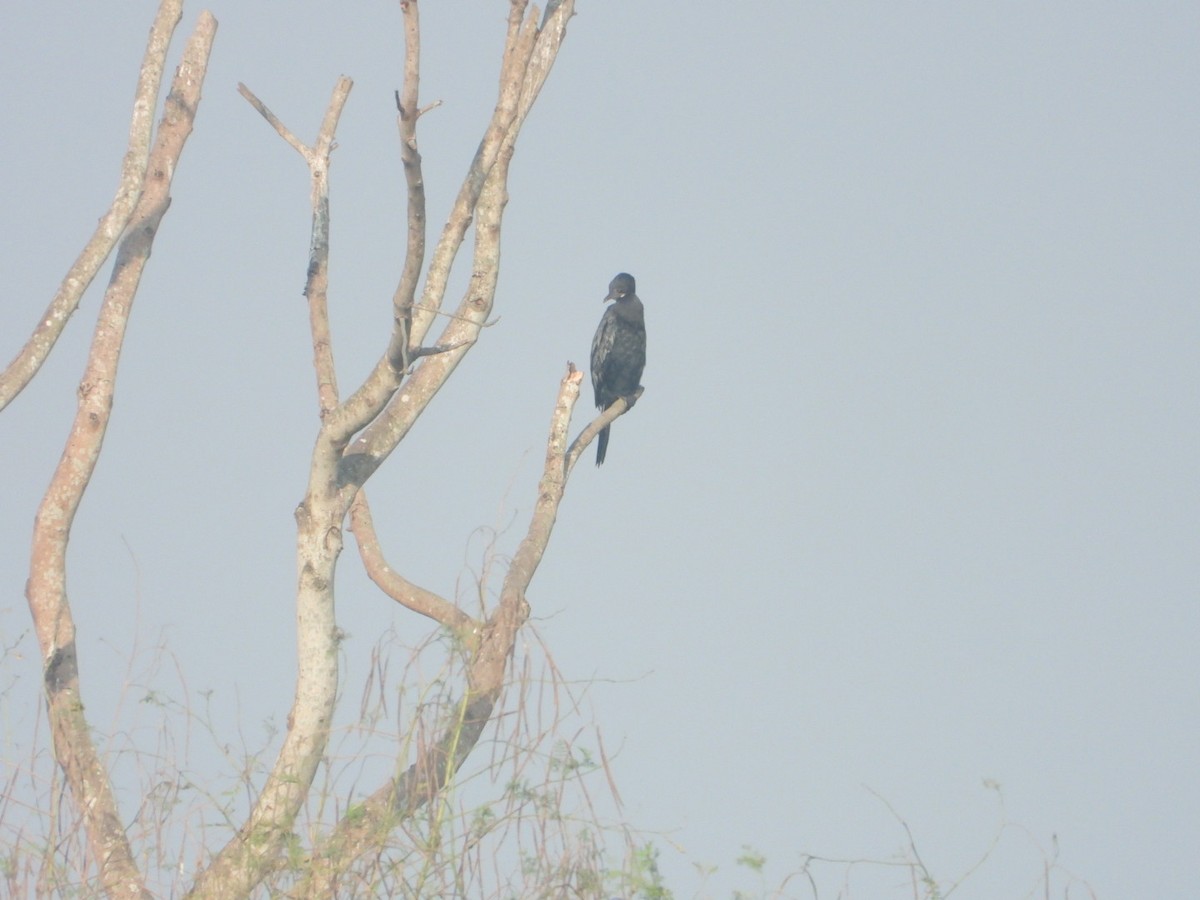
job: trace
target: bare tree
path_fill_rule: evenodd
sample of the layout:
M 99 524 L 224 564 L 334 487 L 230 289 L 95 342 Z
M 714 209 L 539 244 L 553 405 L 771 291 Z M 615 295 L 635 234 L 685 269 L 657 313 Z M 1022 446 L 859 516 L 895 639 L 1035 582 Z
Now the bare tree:
M 335 131 L 353 82 L 339 78 L 313 145 L 301 141 L 243 84 L 238 90 L 308 164 L 313 220 L 306 286 L 320 422 L 304 498 L 296 512 L 296 605 L 298 668 L 287 733 L 245 819 L 203 864 L 187 895 L 218 898 L 247 896 L 288 867 L 288 891 L 295 896 L 328 897 L 350 892 L 346 875 L 364 856 L 380 853 L 396 830 L 441 794 L 477 745 L 503 697 L 516 637 L 531 612 L 524 597 L 548 544 L 567 480 L 582 451 L 602 427 L 627 411 L 619 401 L 568 442 L 569 421 L 583 376 L 568 362 L 551 416 L 544 468 L 524 538 L 509 563 L 495 607 L 473 616 L 434 592 L 411 583 L 388 566 L 370 514 L 364 486 L 410 430 L 478 339 L 494 307 L 509 169 L 519 132 L 557 58 L 575 2 L 551 2 L 545 15 L 524 0 L 510 0 L 496 105 L 438 239 L 426 260 L 426 209 L 416 126 L 429 107 L 420 106 L 420 32 L 417 0 L 402 0 L 405 40 L 404 83 L 396 97 L 401 153 L 407 185 L 406 257 L 392 301 L 393 324 L 370 375 L 344 395 L 337 384 L 327 310 L 330 217 L 328 175 Z M 66 547 L 74 517 L 98 459 L 112 403 L 126 322 L 159 224 L 170 203 L 170 183 L 196 112 L 216 21 L 202 13 L 176 73 L 152 150 L 150 117 L 171 35 L 182 14 L 180 0 L 162 0 L 143 62 L 120 189 L 113 204 L 21 352 L 0 378 L 0 408 L 28 383 L 52 348 L 81 295 L 119 239 L 120 246 L 94 334 L 74 426 L 36 518 L 27 594 L 41 652 L 54 753 L 81 819 L 100 884 L 109 897 L 150 897 L 85 716 L 71 610 L 66 591 Z M 435 733 L 417 743 L 415 755 L 306 847 L 297 850 L 295 828 L 328 748 L 338 689 L 338 627 L 334 612 L 336 571 L 349 521 L 362 563 L 384 596 L 444 628 L 462 662 L 462 680 Z M 447 284 L 471 233 L 470 284 L 458 302 L 447 301 Z

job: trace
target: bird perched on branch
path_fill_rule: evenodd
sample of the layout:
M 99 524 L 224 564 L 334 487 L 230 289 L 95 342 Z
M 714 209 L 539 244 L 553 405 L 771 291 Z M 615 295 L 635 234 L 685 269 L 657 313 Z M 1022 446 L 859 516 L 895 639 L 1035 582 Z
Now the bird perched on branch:
M 606 309 L 592 342 L 591 355 L 591 374 L 597 408 L 603 411 L 620 398 L 628 398 L 638 390 L 645 363 L 646 341 L 643 304 L 636 294 L 635 279 L 628 273 L 619 273 L 611 282 L 604 302 L 614 301 L 613 305 Z M 604 463 L 609 437 L 610 426 L 605 426 L 598 435 L 596 465 Z

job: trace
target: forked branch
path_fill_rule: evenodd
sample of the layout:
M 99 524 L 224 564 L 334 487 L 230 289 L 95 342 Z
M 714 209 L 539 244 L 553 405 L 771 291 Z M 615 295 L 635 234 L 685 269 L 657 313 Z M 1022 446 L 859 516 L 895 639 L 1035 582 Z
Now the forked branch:
M 296 698 L 288 717 L 288 733 L 265 784 L 244 824 L 197 878 L 188 896 L 222 898 L 246 896 L 265 876 L 278 855 L 310 787 L 326 745 L 336 700 L 338 631 L 333 608 L 334 569 L 342 546 L 342 527 L 347 509 L 336 493 L 333 477 L 340 450 L 319 439 L 313 455 L 307 494 L 297 510 L 297 658 Z M 311 173 L 312 229 L 306 293 L 308 297 L 319 405 L 323 420 L 338 404 L 327 308 L 327 275 L 329 235 L 328 170 L 336 127 L 353 82 L 344 76 L 336 84 L 314 147 L 305 146 L 242 84 L 239 90 L 305 160 Z
M 565 0 L 540 30 L 522 0 L 512 2 L 498 102 L 428 267 L 421 302 L 415 302 L 416 283 L 424 258 L 424 191 L 415 139 L 419 38 L 416 0 L 403 0 L 407 56 L 400 106 L 401 152 L 408 184 L 409 220 L 406 261 L 393 302 L 395 323 L 386 347 L 368 378 L 345 402 L 335 403 L 336 391 L 322 394 L 322 424 L 314 447 L 306 496 L 297 510 L 297 687 L 284 744 L 246 823 L 197 880 L 191 896 L 220 898 L 245 895 L 276 866 L 327 746 L 337 693 L 337 625 L 334 613 L 335 570 L 342 548 L 344 520 L 361 488 L 407 432 L 476 339 L 492 307 L 499 267 L 500 232 L 509 163 L 521 124 L 558 51 L 574 0 Z M 528 615 L 523 592 L 541 551 L 510 569 L 499 607 L 479 635 L 477 623 L 466 621 L 472 658 L 466 692 L 444 740 L 426 752 L 402 778 L 383 787 L 368 817 L 359 817 L 314 856 L 314 896 L 332 896 L 324 886 L 357 857 L 355 847 L 369 846 L 368 831 L 394 826 L 396 812 L 413 808 L 444 786 L 488 723 L 518 627 Z M 432 350 L 422 349 L 429 325 L 440 310 L 450 269 L 472 221 L 476 228 L 471 287 Z M 563 417 L 559 403 L 554 450 L 535 519 L 545 523 L 544 497 L 561 496 L 569 404 Z M 398 591 L 440 620 L 465 625 L 433 595 L 405 583 Z M 532 539 L 548 540 L 549 526 L 533 535 Z M 375 539 L 360 515 L 367 544 Z M 572 387 L 571 405 L 579 392 L 577 372 Z M 322 207 L 314 200 L 315 223 Z M 414 360 L 418 360 L 411 378 L 406 374 Z
M 478 649 L 468 664 L 466 689 L 438 740 L 420 749 L 417 757 L 401 775 L 379 787 L 349 814 L 315 850 L 307 868 L 307 877 L 290 895 L 294 897 L 317 898 L 337 896 L 341 878 L 361 856 L 380 849 L 395 826 L 437 796 L 450 782 L 480 739 L 503 689 L 507 663 L 513 650 L 516 635 L 531 613 L 525 595 L 550 539 L 566 485 L 564 461 L 571 414 L 579 395 L 582 374 L 569 365 L 560 386 L 552 417 L 543 472 L 533 512 L 526 533 L 506 573 L 497 608 L 486 623 Z
M 305 145 L 244 84 L 239 83 L 238 90 L 290 146 L 304 158 L 310 174 L 312 215 L 309 260 L 304 294 L 308 300 L 310 322 L 320 415 L 324 417 L 339 404 L 328 312 L 328 278 L 330 217 L 328 176 L 336 129 L 353 83 L 350 78 L 343 76 L 336 83 L 315 143 L 312 147 Z
M 166 55 L 175 29 L 182 17 L 182 0 L 162 0 L 151 30 L 138 81 L 130 125 L 128 148 L 124 157 L 118 189 L 109 210 L 101 217 L 93 234 L 62 281 L 57 292 L 24 346 L 0 376 L 0 411 L 34 378 L 52 350 L 84 293 L 124 232 L 142 192 L 149 157 L 156 101 L 161 87 Z
M 487 322 L 493 305 L 499 257 L 499 224 L 505 202 L 508 166 L 522 125 L 533 102 L 549 74 L 565 36 L 566 24 L 573 13 L 575 0 L 565 0 L 539 29 L 533 16 L 525 17 L 526 3 L 515 0 L 511 5 L 497 104 L 430 259 L 420 302 L 411 306 L 411 316 L 404 305 L 408 284 L 397 291 L 401 306 L 391 344 L 361 388 L 347 400 L 329 422 L 337 437 L 348 439 L 360 429 L 367 428 L 347 449 L 343 478 L 347 491 L 356 490 L 396 447 L 452 373 Z M 462 348 L 425 358 L 400 394 L 394 343 L 403 338 L 410 351 L 422 346 L 433 321 L 441 311 L 450 272 L 472 223 L 476 224 L 473 276 L 466 292 L 437 341 L 438 346 Z M 405 1 L 406 28 L 418 4 Z M 484 212 L 491 208 L 494 225 L 485 222 Z M 478 260 L 488 260 L 491 271 L 480 267 Z M 410 209 L 410 238 L 416 226 Z
M 130 218 L 102 304 L 79 392 L 79 407 L 63 453 L 35 518 L 27 596 L 44 663 L 44 681 L 55 753 L 83 819 L 91 852 L 100 868 L 100 879 L 110 897 L 149 897 L 126 836 L 108 774 L 97 753 L 84 712 L 76 654 L 74 622 L 66 591 L 66 548 L 74 517 L 98 460 L 112 406 L 120 354 L 131 309 L 159 224 L 169 205 L 171 180 L 194 121 L 217 22 L 205 11 L 188 42 L 165 104 L 153 150 L 149 153 L 145 186 Z

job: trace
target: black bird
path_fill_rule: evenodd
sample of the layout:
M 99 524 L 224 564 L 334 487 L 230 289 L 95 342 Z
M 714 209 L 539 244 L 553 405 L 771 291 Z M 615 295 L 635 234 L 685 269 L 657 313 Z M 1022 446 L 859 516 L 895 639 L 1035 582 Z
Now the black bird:
M 605 301 L 616 301 L 605 312 L 593 339 L 591 351 L 591 374 L 597 408 L 604 411 L 619 398 L 631 396 L 639 387 L 646 360 L 646 339 L 643 304 L 636 294 L 635 279 L 630 274 L 620 273 L 611 281 Z M 596 465 L 601 465 L 605 459 L 610 427 L 606 426 L 598 435 Z

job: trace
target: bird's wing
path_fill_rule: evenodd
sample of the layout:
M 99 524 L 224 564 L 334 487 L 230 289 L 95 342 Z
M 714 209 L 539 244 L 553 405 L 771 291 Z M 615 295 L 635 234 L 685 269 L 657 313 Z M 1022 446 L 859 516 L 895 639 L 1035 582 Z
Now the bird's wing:
M 591 351 L 591 370 L 592 382 L 596 398 L 596 404 L 600 407 L 604 378 L 604 364 L 613 346 L 617 328 L 617 324 L 615 312 L 616 307 L 610 307 L 605 312 L 594 336 Z

